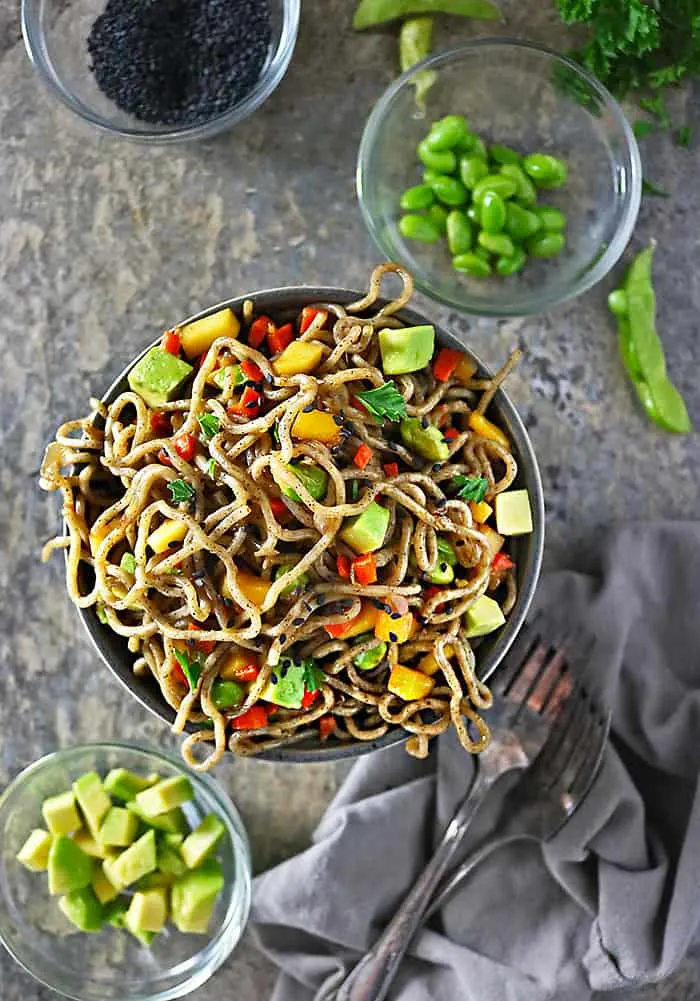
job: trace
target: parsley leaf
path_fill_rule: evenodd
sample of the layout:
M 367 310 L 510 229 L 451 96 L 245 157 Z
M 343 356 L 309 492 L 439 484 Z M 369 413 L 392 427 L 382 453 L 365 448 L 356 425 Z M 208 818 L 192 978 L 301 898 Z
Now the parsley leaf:
M 220 420 L 216 415 L 209 413 L 198 415 L 197 419 L 200 425 L 203 437 L 205 441 L 209 441 L 219 432 L 221 424 Z
M 364 392 L 356 393 L 357 398 L 361 401 L 370 414 L 379 419 L 385 418 L 392 422 L 398 422 L 406 416 L 406 403 L 392 379 L 380 387 Z
M 302 666 L 304 673 L 304 681 L 305 689 L 309 692 L 319 691 L 326 681 L 326 674 L 321 669 L 317 667 L 313 658 L 307 658 L 302 661 Z
M 207 463 L 207 472 L 211 479 L 215 480 L 217 472 L 217 466 L 215 458 L 210 458 Z
M 195 489 L 188 483 L 181 479 L 174 479 L 167 484 L 169 490 L 170 490 L 173 503 L 181 503 L 190 501 L 195 496 Z
M 656 127 L 652 122 L 641 120 L 637 120 L 633 126 L 633 132 L 636 139 L 640 140 L 653 133 L 656 131 Z
M 452 479 L 452 485 L 459 488 L 457 497 L 469 501 L 479 502 L 483 501 L 488 489 L 488 481 L 483 477 L 473 477 L 458 475 Z
M 665 198 L 670 197 L 668 191 L 661 186 L 649 181 L 645 178 L 642 179 L 642 193 L 647 195 Z
M 684 126 L 677 130 L 675 139 L 677 145 L 683 148 L 689 148 L 691 143 L 691 130 L 689 126 Z
M 202 664 L 198 658 L 191 659 L 187 652 L 174 648 L 174 655 L 180 666 L 187 680 L 191 690 L 194 691 L 196 687 L 202 672 Z
M 647 111 L 655 116 L 661 127 L 666 128 L 670 127 L 670 120 L 663 95 L 657 94 L 652 97 L 643 97 L 639 100 L 639 104 L 642 109 Z

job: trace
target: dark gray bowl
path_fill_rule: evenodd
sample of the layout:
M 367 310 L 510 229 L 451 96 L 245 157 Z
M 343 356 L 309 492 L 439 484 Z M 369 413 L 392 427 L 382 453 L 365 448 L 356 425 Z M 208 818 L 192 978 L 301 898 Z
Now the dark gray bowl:
M 532 506 L 534 530 L 531 535 L 514 539 L 519 578 L 517 602 L 502 630 L 485 640 L 478 648 L 477 659 L 480 676 L 485 679 L 492 675 L 510 647 L 524 622 L 534 594 L 540 572 L 544 545 L 544 505 L 542 485 L 537 463 L 527 432 L 508 396 L 500 389 L 491 404 L 498 422 L 508 434 L 519 468 L 516 485 L 528 489 Z M 132 668 L 134 657 L 128 650 L 126 641 L 99 622 L 94 607 L 79 610 L 82 621 L 98 653 L 110 671 L 143 706 L 170 725 L 176 715 L 163 699 L 157 686 L 147 677 L 135 677 Z M 331 301 L 343 304 L 359 299 L 362 293 L 337 288 L 304 286 L 267 290 L 228 300 L 188 318 L 194 320 L 229 305 L 238 315 L 245 299 L 254 300 L 256 311 L 287 321 L 295 318 L 304 306 L 314 302 Z M 257 756 L 262 759 L 291 762 L 328 761 L 362 755 L 406 739 L 407 733 L 397 727 L 378 740 L 328 745 L 314 742 L 263 752 Z M 473 353 L 453 335 L 436 325 L 438 342 L 465 352 L 478 364 L 481 376 L 492 375 Z M 127 374 L 138 359 L 134 360 L 102 396 L 105 402 L 110 403 L 127 388 Z M 428 319 L 414 310 L 404 309 L 398 316 L 408 324 L 428 323 Z M 140 357 L 154 345 L 149 343 Z

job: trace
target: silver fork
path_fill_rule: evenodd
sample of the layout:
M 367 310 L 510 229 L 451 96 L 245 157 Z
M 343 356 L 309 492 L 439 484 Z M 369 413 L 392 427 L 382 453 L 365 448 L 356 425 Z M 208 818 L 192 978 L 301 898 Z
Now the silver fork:
M 551 647 L 538 631 L 525 627 L 497 675 L 493 688 L 495 698 L 488 719 L 493 735 L 491 743 L 476 761 L 475 777 L 469 790 L 450 821 L 434 854 L 376 943 L 339 986 L 334 1001 L 383 1001 L 412 937 L 425 918 L 433 894 L 449 867 L 488 791 L 501 776 L 513 770 L 523 770 L 530 766 L 544 746 L 552 725 L 575 686 L 561 650 Z

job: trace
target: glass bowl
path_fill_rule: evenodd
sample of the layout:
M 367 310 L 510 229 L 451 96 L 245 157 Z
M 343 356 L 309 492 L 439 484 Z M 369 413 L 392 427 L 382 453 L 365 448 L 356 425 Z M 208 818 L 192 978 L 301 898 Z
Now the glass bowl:
M 272 37 L 265 64 L 257 83 L 244 98 L 227 111 L 203 123 L 185 126 L 157 125 L 141 121 L 122 111 L 100 91 L 91 72 L 86 40 L 94 20 L 104 9 L 107 0 L 76 0 L 68 5 L 62 0 L 21 0 L 21 23 L 26 50 L 34 67 L 53 95 L 82 120 L 113 136 L 156 143 L 164 143 L 209 138 L 233 126 L 253 113 L 273 92 L 285 74 L 295 46 L 300 13 L 300 0 L 269 0 Z
M 482 39 L 436 55 L 403 74 L 384 93 L 370 115 L 361 141 L 357 170 L 357 189 L 364 220 L 382 254 L 409 267 L 419 289 L 429 296 L 466 313 L 494 316 L 522 316 L 541 312 L 582 293 L 604 277 L 620 257 L 632 233 L 640 206 L 642 174 L 639 152 L 633 133 L 618 103 L 596 79 L 572 61 L 544 47 L 513 40 Z M 529 259 L 522 273 L 476 280 L 454 270 L 445 239 L 434 245 L 404 240 L 398 229 L 400 194 L 407 188 L 421 182 L 422 166 L 417 160 L 416 147 L 434 120 L 451 113 L 464 114 L 472 130 L 489 142 L 511 146 L 521 152 L 546 152 L 565 159 L 569 168 L 568 182 L 558 190 L 540 192 L 539 202 L 563 209 L 568 219 L 566 248 L 558 257 L 547 260 Z M 433 71 L 436 79 L 427 93 L 423 112 L 417 108 L 413 83 L 417 72 Z
M 39 982 L 76 1001 L 164 1001 L 184 996 L 204 984 L 227 958 L 243 933 L 250 906 L 251 866 L 247 838 L 239 815 L 225 794 L 206 776 L 187 771 L 173 756 L 129 743 L 100 743 L 66 748 L 42 758 L 23 770 L 0 797 L 0 939 L 13 958 Z M 48 892 L 46 874 L 27 871 L 14 857 L 33 828 L 44 826 L 40 808 L 44 798 L 66 790 L 79 775 L 94 769 L 103 777 L 112 767 L 122 767 L 144 774 L 156 772 L 164 778 L 187 773 L 196 797 L 183 808 L 192 827 L 212 811 L 223 821 L 227 832 L 219 855 L 226 879 L 216 905 L 208 936 L 181 934 L 169 923 L 147 949 L 127 932 L 109 926 L 95 935 L 78 932 L 63 916 Z

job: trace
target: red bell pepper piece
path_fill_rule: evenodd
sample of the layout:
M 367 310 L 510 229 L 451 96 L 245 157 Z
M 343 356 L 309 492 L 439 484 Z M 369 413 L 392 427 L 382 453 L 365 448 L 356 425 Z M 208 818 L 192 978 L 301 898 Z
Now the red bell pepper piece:
M 459 435 L 459 431 L 454 428 L 447 428 L 443 433 L 443 437 L 449 441 L 456 439 Z
M 334 717 L 330 715 L 327 715 L 320 718 L 319 724 L 320 741 L 326 741 L 335 730 L 337 725 Z
M 227 406 L 227 413 L 231 416 L 243 417 L 247 420 L 252 420 L 258 416 L 262 398 L 260 394 L 250 386 L 245 386 L 240 400 L 237 404 L 231 403 Z
M 336 562 L 338 575 L 344 579 L 350 579 L 351 575 L 351 563 L 349 557 L 341 554 L 337 556 Z
M 426 602 L 437 595 L 442 593 L 441 589 L 436 586 L 432 585 L 426 589 L 423 594 L 424 601 Z M 439 613 L 443 606 L 442 602 L 441 604 L 436 605 L 434 611 Z
M 177 661 L 173 661 L 171 665 L 172 673 L 178 683 L 182 685 L 188 689 L 189 685 L 182 669 Z
M 162 339 L 162 347 L 166 352 L 177 356 L 180 354 L 181 346 L 181 339 L 179 334 L 175 329 L 171 329 L 164 332 Z
M 383 471 L 387 477 L 395 477 L 399 475 L 399 468 L 398 463 L 394 462 L 383 464 Z
M 216 647 L 216 641 L 210 640 L 200 640 L 194 642 L 194 648 L 208 656 Z M 202 631 L 202 627 L 200 625 L 190 622 L 187 627 L 189 631 Z
M 183 433 L 175 438 L 174 446 L 177 453 L 184 461 L 191 462 L 196 453 L 197 445 L 196 437 L 189 433 Z
M 310 691 L 306 690 L 302 698 L 302 708 L 310 708 L 316 700 L 319 694 L 319 691 Z
M 266 726 L 268 718 L 268 714 L 269 710 L 264 706 L 260 704 L 255 704 L 241 714 L 231 720 L 232 729 L 239 731 L 257 729 Z
M 353 458 L 353 462 L 356 467 L 362 470 L 365 469 L 368 464 L 371 460 L 373 455 L 372 449 L 366 444 L 362 443 L 358 448 Z
M 491 566 L 492 570 L 496 572 L 506 571 L 514 567 L 515 565 L 508 555 L 502 551 L 500 551 L 494 556 Z
M 436 380 L 443 382 L 448 381 L 464 356 L 462 353 L 450 348 L 443 347 L 439 352 L 433 364 L 433 373 Z
M 158 461 L 162 464 L 166 466 L 172 467 L 173 463 L 167 451 L 163 448 L 161 448 L 158 453 Z
M 240 363 L 241 371 L 246 378 L 257 383 L 262 382 L 264 377 L 262 371 L 258 365 L 247 358 Z
M 361 412 L 366 412 L 367 410 L 364 404 L 355 394 L 349 396 L 349 402 L 353 407 Z
M 360 585 L 369 585 L 377 581 L 377 572 L 376 559 L 373 553 L 369 553 L 355 557 L 352 562 L 352 568 L 354 572 L 355 580 Z
M 155 411 L 151 414 L 150 421 L 150 426 L 152 431 L 159 436 L 169 436 L 172 431 L 172 427 L 171 420 L 168 414 L 161 411 Z
M 294 339 L 294 332 L 292 324 L 290 323 L 281 327 L 277 330 L 267 335 L 267 343 L 272 354 L 277 354 L 283 351 Z
M 273 497 L 270 500 L 270 507 L 275 518 L 279 521 L 284 523 L 291 519 L 291 513 L 282 499 Z
M 271 319 L 264 315 L 262 315 L 253 320 L 248 332 L 248 344 L 254 348 L 259 348 L 262 344 L 266 337 L 276 329 L 275 325 Z
M 312 308 L 314 307 L 305 307 L 302 311 L 299 323 L 299 332 L 302 334 L 307 331 L 318 315 L 324 317 L 320 326 L 325 325 L 328 315 L 327 310 Z

